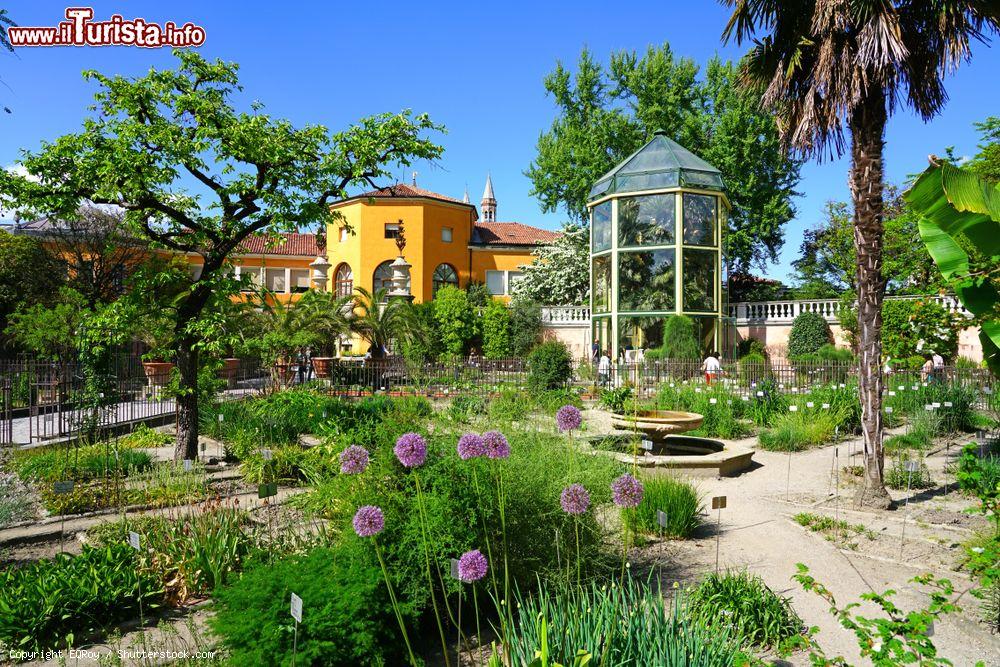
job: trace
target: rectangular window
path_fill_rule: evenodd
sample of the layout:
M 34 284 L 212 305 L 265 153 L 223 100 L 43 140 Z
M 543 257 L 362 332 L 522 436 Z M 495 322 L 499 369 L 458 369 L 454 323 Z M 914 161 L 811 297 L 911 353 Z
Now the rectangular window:
M 252 267 L 242 266 L 238 268 L 240 277 L 244 279 L 245 283 L 243 286 L 242 291 L 255 291 L 261 287 L 261 275 L 262 269 L 259 267 Z
M 347 227 L 340 227 L 339 232 L 339 241 L 342 243 L 347 241 L 349 233 Z
M 717 253 L 715 251 L 698 249 L 684 249 L 683 262 L 683 311 L 704 312 L 712 312 L 716 310 L 715 294 Z
M 442 227 L 442 233 L 441 235 L 443 242 L 451 243 L 453 239 L 453 229 L 450 227 Z
M 618 308 L 622 311 L 658 312 L 663 311 L 673 311 L 675 307 L 675 250 L 671 248 L 662 250 L 619 252 L 618 288 Z
M 310 288 L 310 273 L 309 269 L 291 269 L 291 282 L 292 292 L 299 293 L 308 291 Z
M 503 271 L 486 271 L 486 283 L 489 293 L 493 295 L 505 295 L 505 277 Z
M 592 238 L 592 251 L 596 253 L 611 248 L 611 232 L 612 228 L 611 219 L 611 202 L 607 201 L 595 206 L 592 210 L 591 234 Z
M 395 239 L 399 237 L 401 225 L 397 223 L 385 223 L 384 228 L 384 239 Z
M 683 240 L 686 245 L 716 246 L 715 240 L 717 197 L 709 196 L 690 193 L 683 193 Z
M 593 277 L 592 288 L 594 313 L 605 313 L 610 311 L 611 277 L 611 255 L 606 255 L 593 258 Z
M 516 285 L 523 279 L 523 272 L 519 271 L 508 271 L 507 274 L 508 291 L 512 294 Z
M 286 272 L 284 268 L 268 268 L 266 271 L 267 289 L 273 292 L 280 293 L 284 293 L 287 291 Z

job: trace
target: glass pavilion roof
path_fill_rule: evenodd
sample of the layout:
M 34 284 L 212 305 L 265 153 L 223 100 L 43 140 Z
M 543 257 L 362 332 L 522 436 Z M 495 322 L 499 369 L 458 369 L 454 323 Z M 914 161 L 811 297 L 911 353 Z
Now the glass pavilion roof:
M 591 190 L 589 196 L 591 200 L 613 194 L 681 187 L 724 191 L 724 184 L 719 170 L 667 137 L 663 130 L 657 131 L 651 140 L 598 180 Z

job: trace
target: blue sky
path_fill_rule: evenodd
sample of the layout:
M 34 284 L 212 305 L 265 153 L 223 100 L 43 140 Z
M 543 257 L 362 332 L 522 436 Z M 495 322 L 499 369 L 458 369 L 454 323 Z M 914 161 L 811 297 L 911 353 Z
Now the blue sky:
M 501 218 L 555 229 L 564 218 L 560 213 L 543 215 L 522 172 L 534 157 L 537 135 L 550 125 L 555 110 L 541 83 L 558 59 L 572 66 L 584 45 L 604 60 L 613 49 L 645 50 L 648 45 L 669 42 L 675 52 L 703 63 L 714 54 L 736 59 L 741 50 L 722 46 L 719 37 L 727 17 L 727 9 L 714 1 L 609 3 L 589 1 L 475 3 L 421 1 L 368 3 L 314 2 L 153 2 L 96 0 L 90 4 L 99 20 L 116 13 L 160 23 L 193 21 L 207 30 L 204 54 L 240 63 L 246 101 L 261 100 L 272 114 L 300 123 L 321 123 L 336 131 L 367 114 L 406 108 L 428 113 L 449 130 L 437 139 L 447 149 L 439 165 L 416 165 L 418 185 L 459 198 L 467 186 L 474 203 L 480 200 L 487 170 L 492 173 Z M 167 49 L 65 48 L 19 49 L 15 55 L 0 54 L 0 104 L 12 107 L 13 115 L 0 114 L 0 166 L 13 164 L 20 151 L 78 128 L 95 89 L 79 76 L 90 67 L 106 73 L 139 74 L 152 65 L 169 68 L 173 60 Z M 889 179 L 898 182 L 924 168 L 927 156 L 953 145 L 959 155 L 973 154 L 978 139 L 971 123 L 1000 112 L 1000 86 L 995 85 L 1000 53 L 996 46 L 974 45 L 973 61 L 949 79 L 950 101 L 943 114 L 927 125 L 905 110 L 891 120 L 887 138 L 886 168 Z M 767 273 L 784 279 L 801 241 L 802 230 L 816 223 L 826 199 L 847 199 L 847 159 L 809 165 L 803 169 L 796 218 L 786 228 L 786 244 L 780 262 Z M 0 1 L 19 25 L 56 25 L 68 4 L 40 0 Z

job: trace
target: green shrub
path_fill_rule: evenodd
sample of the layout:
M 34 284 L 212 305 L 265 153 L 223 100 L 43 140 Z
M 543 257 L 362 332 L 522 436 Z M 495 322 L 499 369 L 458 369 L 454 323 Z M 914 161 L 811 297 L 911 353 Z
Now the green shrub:
M 524 420 L 530 412 L 533 406 L 532 400 L 528 394 L 514 390 L 504 390 L 490 402 L 488 412 L 490 419 L 498 422 L 505 423 Z
M 576 659 L 580 651 L 588 652 L 592 665 L 654 665 L 696 667 L 727 667 L 738 663 L 738 646 L 725 629 L 710 632 L 703 624 L 693 621 L 679 601 L 666 609 L 662 594 L 646 583 L 638 582 L 629 577 L 622 584 L 601 585 L 597 583 L 581 588 L 569 587 L 556 590 L 543 586 L 533 595 L 517 595 L 514 628 L 510 628 L 512 663 L 518 665 L 539 665 L 533 661 L 545 646 L 551 665 L 579 665 Z
M 801 634 L 803 627 L 802 621 L 792 608 L 788 598 L 776 595 L 759 576 L 741 571 L 710 574 L 687 594 L 687 601 L 690 615 L 710 628 L 733 631 L 743 646 L 760 648 L 777 647 L 788 640 Z
M 583 403 L 579 393 L 568 388 L 562 388 L 560 389 L 554 389 L 538 393 L 534 397 L 535 404 L 543 413 L 553 416 L 562 407 L 566 405 L 571 405 L 579 409 L 583 409 Z
M 572 375 L 572 358 L 566 345 L 557 341 L 548 341 L 540 344 L 532 350 L 528 357 L 528 366 L 529 370 L 528 385 L 532 391 L 538 391 L 562 388 L 570 379 Z
M 605 409 L 615 413 L 623 413 L 627 406 L 631 406 L 633 397 L 633 389 L 627 385 L 613 388 L 601 390 L 599 396 L 599 405 Z
M 741 421 L 745 407 L 744 402 L 721 385 L 707 387 L 684 384 L 671 383 L 661 385 L 657 392 L 654 402 L 655 408 L 663 410 L 677 410 L 694 412 L 703 415 L 703 425 L 693 433 L 704 436 L 733 439 L 745 436 L 749 429 Z
M 169 446 L 173 443 L 173 437 L 171 434 L 154 430 L 145 424 L 140 424 L 134 431 L 129 434 L 122 437 L 118 442 L 119 449 L 137 448 L 150 449 L 158 448 Z
M 474 416 L 485 414 L 488 405 L 483 397 L 466 394 L 460 394 L 452 399 L 448 409 L 448 413 L 454 421 L 466 423 Z
M 828 325 L 823 317 L 817 313 L 807 311 L 799 314 L 793 321 L 788 340 L 788 357 L 794 359 L 802 355 L 815 353 L 824 346 L 832 342 L 832 336 Z
M 469 343 L 476 334 L 476 323 L 474 311 L 469 303 L 467 293 L 455 286 L 447 285 L 438 290 L 434 295 L 434 306 L 433 313 L 444 354 L 456 358 L 465 354 Z
M 901 451 L 895 457 L 891 466 L 887 467 L 885 471 L 885 485 L 889 488 L 899 490 L 932 488 L 934 484 L 926 464 L 918 456 L 912 456 L 908 451 Z M 919 462 L 919 468 L 911 473 L 906 469 L 906 465 L 910 460 Z
M 210 621 L 212 628 L 220 636 L 233 664 L 258 665 L 290 665 L 292 660 L 292 620 L 288 612 L 291 592 L 303 599 L 303 618 L 298 630 L 297 665 L 366 665 L 403 664 L 406 656 L 380 569 L 356 538 L 347 537 L 343 544 L 335 548 L 320 548 L 303 555 L 257 565 L 244 572 L 241 577 L 216 592 L 215 614 Z M 403 596 L 400 600 L 407 625 L 414 627 L 415 610 Z
M 884 353 L 892 358 L 894 367 L 898 367 L 898 360 L 927 355 L 933 352 L 937 352 L 947 359 L 953 358 L 957 352 L 959 331 L 962 326 L 957 316 L 935 302 L 922 299 L 893 299 L 884 301 L 882 308 L 883 321 L 882 336 Z
M 84 547 L 79 555 L 61 554 L 52 559 L 6 568 L 0 573 L 0 641 L 10 647 L 38 651 L 82 643 L 120 621 L 137 617 L 140 600 L 146 615 L 155 609 L 161 597 L 160 584 L 156 577 L 139 566 L 134 550 L 126 544 L 119 543 L 102 548 Z
M 703 508 L 700 497 L 696 489 L 688 482 L 666 476 L 651 476 L 643 479 L 644 490 L 643 499 L 637 508 L 622 510 L 623 520 L 629 529 L 636 532 L 651 533 L 673 538 L 689 538 L 701 523 L 700 514 Z M 666 516 L 666 526 L 660 527 L 658 520 L 657 511 L 663 511 Z
M 658 358 L 673 360 L 693 360 L 700 359 L 702 354 L 702 347 L 694 320 L 688 316 L 680 315 L 670 315 L 665 320 L 663 326 L 663 344 L 659 349 Z
M 482 329 L 482 338 L 483 342 L 482 351 L 485 358 L 496 359 L 512 356 L 511 343 L 511 318 L 510 311 L 506 305 L 495 299 L 491 299 L 483 312 Z

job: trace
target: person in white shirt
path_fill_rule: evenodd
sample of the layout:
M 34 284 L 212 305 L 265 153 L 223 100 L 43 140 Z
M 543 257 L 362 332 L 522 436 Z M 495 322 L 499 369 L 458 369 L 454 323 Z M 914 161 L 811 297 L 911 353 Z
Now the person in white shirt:
M 606 386 L 610 382 L 611 362 L 608 351 L 602 351 L 598 364 L 598 378 L 599 382 L 602 386 Z
M 718 352 L 713 352 L 705 358 L 702 367 L 705 374 L 706 384 L 711 385 L 713 380 L 718 378 L 721 373 L 721 365 Z
M 944 380 L 944 371 L 945 363 L 943 357 L 935 351 L 936 352 L 932 352 L 932 361 L 933 365 L 934 379 L 939 382 Z

